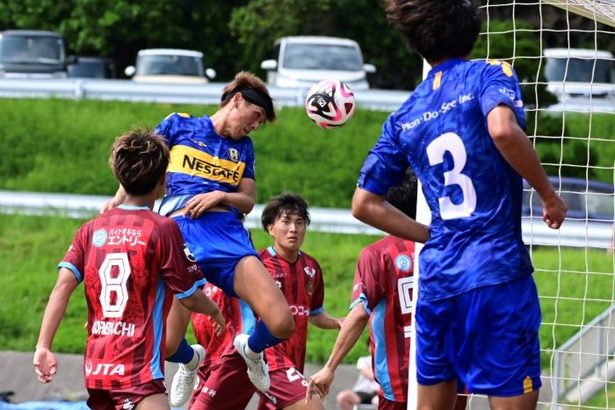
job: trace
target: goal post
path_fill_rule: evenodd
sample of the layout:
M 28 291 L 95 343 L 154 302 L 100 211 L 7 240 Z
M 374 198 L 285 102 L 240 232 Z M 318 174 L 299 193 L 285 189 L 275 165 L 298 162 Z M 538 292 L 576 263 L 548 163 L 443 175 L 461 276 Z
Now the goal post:
M 528 121 L 527 133 L 556 189 L 568 204 L 570 211 L 560 231 L 552 231 L 542 223 L 539 196 L 530 188 L 525 186 L 522 222 L 524 240 L 531 253 L 543 316 L 540 335 L 543 384 L 539 399 L 539 408 L 562 409 L 615 409 L 615 257 L 613 246 L 615 203 L 613 189 L 615 182 L 615 10 L 615 0 L 481 0 L 479 4 L 483 15 L 483 26 L 471 59 L 501 59 L 513 65 L 520 78 Z M 416 409 L 415 340 L 412 336 L 408 409 Z M 422 222 L 429 222 L 429 211 L 419 188 L 417 219 Z M 468 402 L 468 409 L 488 409 L 487 398 L 474 396 Z M 426 61 L 423 76 L 430 70 Z
M 615 27 L 615 6 L 611 0 L 544 0 L 544 3 L 555 6 L 573 13 L 612 27 Z

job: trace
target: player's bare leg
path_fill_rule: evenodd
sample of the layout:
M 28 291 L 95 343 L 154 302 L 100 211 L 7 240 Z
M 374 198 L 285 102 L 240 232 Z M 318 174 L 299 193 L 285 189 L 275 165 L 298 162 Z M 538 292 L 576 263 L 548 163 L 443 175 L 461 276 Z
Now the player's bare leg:
M 185 337 L 186 333 L 191 317 L 191 312 L 186 308 L 176 299 L 176 298 L 175 297 L 166 322 L 167 328 L 164 357 L 169 357 L 177 351 L 181 342 Z
M 236 349 L 246 362 L 248 375 L 250 380 L 259 391 L 266 392 L 270 387 L 270 380 L 268 367 L 263 358 L 263 349 L 289 338 L 294 329 L 294 322 L 287 302 L 282 292 L 277 286 L 260 260 L 254 256 L 248 256 L 241 259 L 235 268 L 234 283 L 234 289 L 237 295 L 249 304 L 259 319 L 252 334 L 240 334 L 236 336 L 233 342 Z
M 135 410 L 169 410 L 170 408 L 167 396 L 164 394 L 155 394 L 150 396 L 149 396 L 139 402 L 135 408 Z
M 511 397 L 498 397 L 492 396 L 489 398 L 490 406 L 492 410 L 532 410 L 536 409 L 538 398 L 539 392 L 540 391 L 536 390 L 522 395 Z
M 294 329 L 294 322 L 287 302 L 282 292 L 277 286 L 260 260 L 253 256 L 248 256 L 240 260 L 235 269 L 234 284 L 234 289 L 238 296 L 249 304 L 255 313 L 262 319 L 273 336 L 280 339 L 287 339 L 292 333 Z
M 418 386 L 418 391 L 417 410 L 454 410 L 457 397 L 457 389 L 458 383 L 456 379 L 450 381 L 438 383 L 434 385 L 427 386 L 421 385 Z
M 198 369 L 205 356 L 205 351 L 203 347 L 199 345 L 192 345 L 193 355 L 189 362 L 185 362 L 179 363 L 179 368 L 173 377 L 168 400 L 171 405 L 175 407 L 179 407 L 185 404 L 191 397 Z M 167 330 L 166 337 L 165 358 L 169 358 L 176 353 L 185 337 L 188 325 L 191 318 L 191 312 L 180 303 L 175 297 L 166 322 Z

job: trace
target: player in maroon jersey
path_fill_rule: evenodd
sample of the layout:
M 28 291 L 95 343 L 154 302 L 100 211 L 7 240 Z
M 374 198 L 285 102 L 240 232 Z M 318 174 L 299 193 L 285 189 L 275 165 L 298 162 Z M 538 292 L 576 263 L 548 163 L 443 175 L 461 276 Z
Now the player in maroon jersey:
M 163 371 L 166 326 L 165 321 L 175 297 L 186 308 L 211 316 L 217 323 L 216 331 L 222 331 L 225 321 L 217 306 L 197 288 L 203 283 L 202 273 L 192 261 L 176 222 L 151 211 L 155 200 L 164 191 L 169 152 L 164 140 L 150 131 L 137 129 L 119 136 L 113 145 L 109 161 L 115 176 L 127 194 L 123 203 L 87 222 L 78 230 L 71 246 L 59 267 L 58 279 L 49 299 L 44 315 L 33 361 L 40 383 L 49 383 L 57 371 L 57 361 L 51 350 L 52 341 L 63 317 L 70 297 L 79 283 L 83 281 L 88 307 L 88 335 L 84 358 L 85 384 L 90 396 L 87 405 L 94 409 L 123 409 L 130 408 L 169 409 Z
M 409 358 L 413 278 L 415 255 L 413 242 L 389 235 L 363 249 L 359 257 L 355 274 L 350 311 L 344 322 L 328 360 L 323 368 L 310 378 L 307 397 L 309 401 L 313 395 L 324 397 L 328 392 L 334 378 L 335 370 L 359 338 L 369 320 L 373 367 L 376 380 L 380 386 L 378 410 L 407 410 Z M 417 184 L 415 175 L 408 170 L 402 184 L 389 190 L 385 198 L 390 204 L 414 219 L 416 212 L 416 194 Z M 456 409 L 465 409 L 466 396 L 459 396 Z
M 261 219 L 263 227 L 274 239 L 274 245 L 259 251 L 260 257 L 273 279 L 286 297 L 295 321 L 295 331 L 289 339 L 265 351 L 271 379 L 271 388 L 266 392 L 257 392 L 261 398 L 258 409 L 324 409 L 322 404 L 318 399 L 306 404 L 305 399 L 307 382 L 303 375 L 308 322 L 323 329 L 338 329 L 343 320 L 330 316 L 323 308 L 324 286 L 322 271 L 317 261 L 300 249 L 310 220 L 307 203 L 300 195 L 285 193 L 271 200 L 263 211 Z M 214 365 L 196 393 L 192 410 L 215 409 L 244 409 L 255 391 L 246 377 L 245 363 L 232 346 L 227 349 L 219 362 Z M 235 322 L 237 331 L 253 325 L 254 317 L 250 318 L 250 310 L 240 306 L 241 314 L 234 313 L 233 317 L 226 316 L 228 322 Z M 206 337 L 196 324 L 195 330 L 199 343 L 207 343 Z

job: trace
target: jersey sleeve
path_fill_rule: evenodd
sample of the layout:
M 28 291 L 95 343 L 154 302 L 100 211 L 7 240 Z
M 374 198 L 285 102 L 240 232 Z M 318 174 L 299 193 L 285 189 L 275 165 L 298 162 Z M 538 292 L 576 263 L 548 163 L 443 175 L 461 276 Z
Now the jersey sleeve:
M 168 145 L 171 146 L 175 145 L 175 141 L 178 129 L 183 118 L 187 118 L 190 116 L 187 114 L 181 114 L 176 112 L 169 115 L 157 125 L 155 129 L 156 133 L 162 136 L 166 140 Z
M 395 125 L 395 118 L 392 114 L 385 123 L 383 127 L 382 133 L 374 147 L 370 151 L 361 169 L 357 185 L 359 187 L 377 195 L 385 195 L 388 189 L 401 183 L 405 171 L 409 165 L 407 160 L 399 146 L 398 139 L 399 133 Z
M 369 248 L 364 248 L 360 254 L 356 269 L 353 285 L 352 296 L 352 301 L 350 307 L 351 310 L 359 303 L 363 304 L 366 311 L 370 315 L 374 308 L 383 297 L 385 290 L 379 279 L 379 273 L 381 269 L 380 259 L 377 253 L 372 252 Z
M 87 239 L 88 237 L 88 224 L 86 224 L 77 231 L 71 244 L 67 252 L 62 260 L 58 265 L 58 269 L 63 267 L 69 269 L 73 274 L 79 283 L 83 281 L 84 277 L 85 260 Z
M 255 156 L 253 144 L 250 138 L 247 136 L 246 153 L 246 159 L 245 168 L 243 176 L 245 178 L 256 179 L 255 162 Z
M 189 297 L 200 287 L 206 283 L 200 270 L 194 261 L 194 258 L 187 247 L 184 243 L 183 238 L 176 223 L 169 219 L 165 224 L 160 227 L 161 231 L 160 235 L 161 269 L 162 276 L 165 280 L 167 285 L 175 294 L 178 299 Z
M 490 111 L 499 105 L 505 105 L 509 107 L 514 111 L 520 126 L 526 130 L 526 123 L 521 90 L 517 76 L 510 64 L 496 60 L 491 60 L 484 65 L 480 78 L 480 104 L 483 114 L 486 118 Z
M 320 266 L 316 263 L 316 280 L 314 293 L 311 300 L 310 307 L 310 316 L 315 316 L 325 311 L 323 306 L 325 293 L 324 281 L 324 277 L 321 270 Z

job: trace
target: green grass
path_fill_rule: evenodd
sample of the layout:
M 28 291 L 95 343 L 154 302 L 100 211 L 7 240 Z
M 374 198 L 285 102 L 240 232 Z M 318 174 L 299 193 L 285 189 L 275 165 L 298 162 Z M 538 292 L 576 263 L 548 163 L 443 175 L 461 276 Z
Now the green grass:
M 0 289 L 0 300 L 10 302 L 0 304 L 0 350 L 30 351 L 35 344 L 42 313 L 56 278 L 55 267 L 64 255 L 76 229 L 81 225 L 82 221 L 58 217 L 52 218 L 0 215 L 0 275 L 3 279 Z M 549 351 L 555 346 L 559 346 L 578 331 L 581 323 L 585 324 L 609 306 L 615 295 L 614 265 L 613 256 L 602 251 L 544 248 L 534 249 L 533 256 L 545 325 L 541 328 L 541 345 L 547 352 L 543 357 L 543 366 L 548 367 L 550 359 Z M 302 249 L 319 260 L 324 273 L 326 286 L 325 308 L 333 315 L 341 316 L 347 313 L 357 256 L 361 249 L 379 237 L 366 235 L 349 235 L 309 232 Z M 86 307 L 82 288 L 78 288 L 69 305 L 65 320 L 58 333 L 54 347 L 59 352 L 82 353 L 85 337 Z M 327 358 L 336 336 L 336 332 L 310 328 L 307 361 L 322 362 Z M 270 237 L 263 230 L 253 230 L 255 247 L 260 248 L 270 245 Z M 358 356 L 366 353 L 365 344 L 359 343 L 345 361 L 352 364 Z
M 154 126 L 173 111 L 188 112 L 198 116 L 214 113 L 216 107 L 209 106 L 119 102 L 59 100 L 0 99 L 0 127 L 3 131 L 0 146 L 4 158 L 0 162 L 0 189 L 46 192 L 60 192 L 111 195 L 118 188 L 107 165 L 108 150 L 115 136 L 135 126 Z M 302 108 L 280 108 L 278 121 L 274 124 L 267 124 L 252 135 L 255 147 L 258 190 L 257 202 L 262 203 L 283 191 L 299 192 L 314 206 L 347 208 L 364 158 L 380 134 L 382 125 L 388 114 L 359 109 L 347 125 L 339 129 L 322 130 L 309 121 Z M 544 161 L 558 164 L 563 151 L 565 163 L 584 165 L 588 163 L 605 168 L 591 170 L 590 177 L 612 182 L 612 160 L 615 156 L 615 146 L 611 136 L 615 134 L 615 122 L 610 114 L 594 114 L 591 118 L 591 140 L 566 140 L 562 147 L 558 138 L 537 141 L 537 147 Z M 566 115 L 566 135 L 581 137 L 589 135 L 590 123 L 588 115 Z M 584 172 L 584 167 L 563 167 L 564 174 Z M 561 135 L 561 121 L 556 118 L 552 134 Z M 545 115 L 538 120 L 541 125 L 549 121 Z M 550 169 L 551 174 L 559 171 Z

